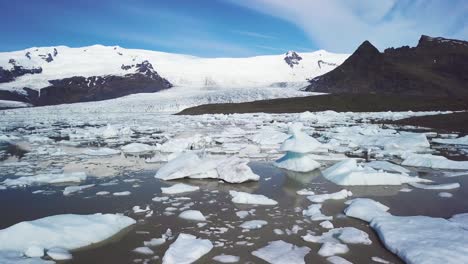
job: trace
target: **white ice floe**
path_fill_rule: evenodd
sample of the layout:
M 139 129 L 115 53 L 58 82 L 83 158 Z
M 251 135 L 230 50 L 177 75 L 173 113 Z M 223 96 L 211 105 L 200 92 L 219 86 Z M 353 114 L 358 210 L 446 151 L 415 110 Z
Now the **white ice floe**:
M 334 227 L 333 223 L 327 220 L 328 221 L 324 221 L 319 224 L 322 228 L 327 229 L 333 229 Z
M 325 242 L 321 247 L 318 252 L 318 255 L 325 257 L 328 257 L 339 254 L 344 254 L 348 252 L 349 250 L 348 246 L 347 245 L 335 242 Z
M 391 264 L 391 262 L 376 256 L 372 256 L 374 257 L 371 257 L 371 260 L 378 263 L 387 264 Z
M 459 145 L 468 145 L 468 136 L 463 136 L 465 137 L 453 138 L 447 138 L 449 139 L 441 138 L 436 138 L 431 141 L 433 142 L 442 144 Z
M 323 221 L 332 220 L 333 218 L 332 216 L 328 216 L 324 215 L 321 211 L 322 204 L 312 204 L 306 209 L 302 211 L 302 213 L 304 216 L 308 216 L 313 221 Z
M 410 172 L 411 171 L 403 167 L 392 163 L 387 161 L 382 161 L 378 160 L 380 161 L 372 161 L 368 163 L 365 163 L 365 167 L 366 166 L 379 170 L 388 171 L 386 172 L 404 173 L 409 174 Z
M 162 260 L 163 264 L 188 264 L 194 262 L 209 252 L 213 248 L 213 244 L 209 240 L 196 238 L 195 236 L 188 234 L 181 233 L 178 237 L 175 242 L 172 243 L 167 251 L 166 251 Z
M 306 247 L 300 247 L 280 240 L 268 242 L 268 245 L 262 248 L 256 250 L 252 252 L 253 255 L 271 264 L 282 264 L 286 263 L 291 264 L 305 264 L 304 257 L 310 252 L 310 248 Z
M 131 192 L 129 191 L 124 191 L 120 192 L 115 192 L 114 191 L 113 196 L 127 196 L 131 195 Z
M 138 247 L 133 250 L 133 252 L 138 253 L 136 254 L 147 255 L 153 255 L 154 253 L 154 251 L 148 247 L 146 246 L 142 247 Z
M 393 173 L 389 173 L 375 170 L 369 167 L 363 167 L 358 165 L 355 159 L 349 159 L 337 163 L 323 171 L 323 174 L 325 178 L 339 185 L 351 186 L 360 185 L 399 185 L 412 182 L 431 182 L 428 180 L 411 176 L 403 173 L 399 174 Z
M 206 221 L 206 219 L 205 217 L 200 211 L 196 210 L 188 210 L 184 211 L 179 214 L 179 218 L 195 221 Z
M 421 189 L 436 190 L 447 190 L 456 189 L 460 187 L 460 184 L 458 183 L 454 183 L 436 184 L 431 184 L 431 185 L 419 183 L 409 183 L 410 186 Z
M 115 138 L 119 136 L 119 130 L 113 126 L 108 124 L 102 131 L 100 136 L 104 138 Z
M 188 150 L 195 150 L 202 149 L 209 146 L 213 141 L 211 137 L 207 136 L 203 136 L 199 134 L 194 134 L 190 133 L 189 135 L 183 135 L 170 139 L 163 144 L 157 147 L 157 150 L 167 153 L 179 153 Z
M 302 131 L 303 124 L 299 123 L 294 123 L 289 126 L 289 133 L 292 135 L 282 143 L 280 150 L 287 153 L 273 164 L 280 168 L 300 172 L 308 172 L 316 169 L 320 167 L 320 163 L 319 163 L 313 159 L 313 152 L 319 152 L 328 151 L 322 144 Z
M 66 196 L 76 192 L 82 191 L 82 190 L 90 188 L 96 186 L 93 184 L 88 184 L 90 185 L 73 186 L 69 186 L 64 189 L 63 194 L 64 195 Z
M 424 167 L 436 169 L 449 169 L 468 170 L 468 161 L 456 161 L 447 159 L 446 157 L 429 154 L 411 154 L 407 155 L 401 165 L 417 167 Z
M 263 220 L 251 220 L 249 221 L 243 222 L 240 226 L 241 228 L 246 229 L 259 229 L 263 227 L 263 226 L 268 224 L 268 222 Z
M 295 192 L 299 195 L 315 195 L 315 192 L 309 189 L 302 189 Z
M 8 186 L 26 186 L 35 185 L 52 184 L 61 183 L 76 182 L 80 182 L 86 180 L 87 176 L 85 172 L 73 172 L 75 173 L 51 174 L 40 174 L 33 176 L 26 176 L 14 179 L 8 179 L 4 180 L 1 184 Z
M 312 171 L 320 167 L 320 163 L 314 160 L 312 155 L 308 154 L 301 153 L 287 152 L 284 156 L 279 159 L 275 161 L 274 166 L 288 170 L 299 172 L 307 172 Z
M 387 249 L 399 256 L 405 262 L 411 264 L 417 264 L 421 263 L 436 264 L 442 263 L 449 264 L 455 264 L 464 263 L 468 258 L 468 230 L 464 229 L 458 224 L 442 218 L 436 218 L 424 216 L 393 216 L 382 216 L 373 218 L 369 225 L 377 232 L 380 239 Z
M 254 173 L 247 164 L 248 160 L 241 159 L 236 157 L 220 158 L 214 158 L 206 157 L 202 159 L 195 152 L 187 152 L 170 161 L 159 169 L 154 177 L 161 179 L 170 180 L 184 178 L 194 178 L 198 179 L 205 178 L 211 178 L 220 179 L 232 183 L 240 183 L 248 181 L 259 181 L 259 176 Z
M 169 187 L 161 187 L 161 189 L 162 193 L 167 194 L 178 194 L 182 193 L 198 191 L 200 188 L 197 186 L 193 186 L 181 183 L 177 183 Z
M 104 214 L 82 215 L 67 214 L 51 216 L 31 221 L 21 222 L 0 231 L 0 255 L 6 251 L 27 252 L 31 253 L 32 248 L 42 248 L 51 257 L 59 253 L 53 248 L 59 248 L 68 251 L 77 249 L 94 244 L 107 239 L 115 235 L 123 229 L 135 224 L 135 220 L 122 215 L 112 214 Z
M 146 213 L 147 212 L 151 211 L 150 207 L 149 206 L 148 204 L 145 208 L 139 207 L 141 206 L 136 206 L 132 207 L 132 209 L 133 213 L 138 214 Z
M 438 196 L 442 198 L 449 198 L 453 197 L 453 194 L 452 194 L 448 192 L 441 192 L 437 194 L 439 195 Z
M 326 259 L 329 263 L 334 264 L 353 264 L 353 263 L 339 256 L 331 256 Z
M 165 243 L 166 241 L 166 236 L 163 235 L 161 238 L 153 238 L 148 241 L 145 241 L 143 242 L 144 246 L 149 247 L 156 247 L 161 245 Z
M 232 202 L 242 204 L 248 204 L 269 205 L 274 205 L 279 204 L 274 200 L 269 198 L 263 195 L 257 194 L 252 194 L 244 192 L 233 191 L 229 191 L 229 195 L 230 194 L 232 198 Z
M 285 141 L 289 136 L 286 134 L 282 132 L 280 132 L 272 128 L 267 127 L 258 131 L 257 133 L 250 137 L 250 140 L 260 145 L 276 145 L 281 143 Z
M 121 153 L 121 152 L 122 151 L 109 148 L 101 148 L 97 149 L 87 149 L 83 151 L 83 154 L 91 156 L 104 156 L 117 155 Z
M 468 213 L 463 213 L 461 214 L 457 214 L 452 216 L 452 217 L 448 220 L 455 223 L 459 225 L 463 228 L 467 230 L 468 230 Z
M 363 231 L 353 227 L 345 227 L 339 228 L 332 229 L 326 232 L 319 236 L 308 234 L 302 237 L 305 241 L 315 243 L 322 243 L 331 242 L 336 243 L 355 244 L 359 244 L 370 245 L 372 242 L 369 237 L 367 233 Z
M 334 193 L 326 194 L 320 194 L 312 195 L 307 197 L 311 202 L 318 203 L 322 203 L 327 200 L 340 200 L 345 199 L 348 197 L 352 196 L 352 192 L 344 189 L 342 190 Z
M 125 153 L 130 154 L 134 154 L 151 152 L 155 150 L 155 147 L 153 146 L 141 143 L 131 143 L 121 147 L 121 150 Z
M 371 199 L 365 198 L 357 198 L 346 202 L 350 205 L 343 211 L 348 216 L 360 219 L 369 222 L 375 217 L 380 216 L 387 216 L 391 214 L 387 212 L 390 208 L 378 202 Z
M 240 257 L 232 255 L 228 255 L 223 254 L 219 255 L 218 255 L 212 258 L 214 261 L 222 263 L 236 263 L 240 261 Z

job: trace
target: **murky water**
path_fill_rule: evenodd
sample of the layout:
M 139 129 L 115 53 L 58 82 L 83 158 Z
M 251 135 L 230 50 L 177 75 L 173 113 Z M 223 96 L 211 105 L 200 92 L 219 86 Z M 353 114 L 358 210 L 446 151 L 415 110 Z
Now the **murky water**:
M 121 237 L 95 248 L 73 252 L 73 263 L 129 263 L 147 259 L 147 263 L 159 263 L 160 259 L 155 259 L 132 252 L 134 248 L 142 246 L 144 241 L 160 237 L 169 228 L 176 234 L 183 232 L 209 239 L 217 246 L 197 263 L 210 263 L 212 257 L 223 253 L 241 256 L 241 263 L 261 263 L 263 261 L 251 255 L 251 251 L 266 246 L 268 242 L 280 239 L 296 245 L 309 247 L 313 250 L 306 257 L 307 263 L 325 263 L 325 259 L 316 254 L 321 245 L 302 241 L 301 236 L 311 231 L 319 234 L 326 231 L 319 226 L 317 222 L 311 222 L 302 216 L 302 210 L 311 204 L 305 197 L 297 195 L 296 191 L 308 187 L 317 193 L 339 191 L 341 188 L 325 180 L 318 171 L 306 174 L 288 172 L 278 169 L 267 163 L 253 162 L 250 167 L 262 177 L 259 182 L 236 184 L 221 183 L 215 180 L 179 180 L 173 182 L 182 182 L 201 187 L 200 191 L 171 196 L 170 202 L 152 202 L 152 197 L 161 196 L 160 188 L 170 184 L 154 178 L 155 171 L 128 172 L 118 178 L 91 178 L 85 184 L 93 183 L 97 186 L 69 196 L 63 196 L 61 186 L 47 186 L 0 190 L 0 209 L 2 213 L 0 228 L 4 228 L 19 222 L 57 214 L 123 213 L 139 221 L 135 226 Z M 384 203 L 390 207 L 390 212 L 395 215 L 424 215 L 446 217 L 462 212 L 468 208 L 468 201 L 462 197 L 468 197 L 467 180 L 463 178 L 457 178 L 463 188 L 453 191 L 454 198 L 442 198 L 437 195 L 438 191 L 415 189 L 408 193 L 399 191 L 402 186 L 352 187 L 346 189 L 353 191 L 355 197 L 368 197 Z M 370 263 L 371 256 L 377 256 L 395 263 L 401 263 L 398 258 L 384 249 L 372 229 L 362 221 L 345 217 L 342 213 L 345 206 L 343 201 L 326 201 L 322 210 L 325 215 L 333 215 L 335 227 L 353 226 L 369 234 L 373 243 L 369 246 L 361 245 L 349 245 L 350 252 L 343 256 L 354 263 Z M 250 206 L 234 204 L 230 201 L 229 190 L 234 190 L 262 194 L 278 201 L 278 206 Z M 178 211 L 173 215 L 164 215 L 165 208 L 169 206 L 180 208 L 191 202 L 195 203 L 189 208 L 201 211 L 209 219 L 204 227 L 197 227 L 197 223 L 177 218 Z M 253 219 L 266 220 L 269 224 L 260 229 L 245 232 L 238 226 L 245 220 Z M 144 207 L 149 204 L 154 213 L 151 217 L 134 214 L 131 208 L 136 205 Z M 130 196 L 115 197 L 111 195 L 97 196 L 98 191 L 118 192 L 123 191 L 132 191 Z M 275 235 L 274 229 L 291 230 L 295 224 L 301 228 L 296 234 Z M 254 215 L 242 220 L 235 215 L 235 211 L 255 209 Z M 163 246 L 152 248 L 161 259 L 171 242 L 166 242 Z M 438 182 L 446 182 L 452 179 L 426 175 Z M 191 199 L 176 201 L 177 197 L 188 197 Z M 32 194 L 38 190 L 43 190 L 47 193 Z M 116 184 L 107 185 L 109 181 Z

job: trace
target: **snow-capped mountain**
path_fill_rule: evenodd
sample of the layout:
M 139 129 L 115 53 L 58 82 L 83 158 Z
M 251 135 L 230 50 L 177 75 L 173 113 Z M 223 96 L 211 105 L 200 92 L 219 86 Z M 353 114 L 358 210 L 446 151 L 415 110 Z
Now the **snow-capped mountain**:
M 100 100 L 113 98 L 136 93 L 159 91 L 173 86 L 184 87 L 207 87 L 215 89 L 236 88 L 253 88 L 273 86 L 291 86 L 302 87 L 307 84 L 307 80 L 331 71 L 349 56 L 345 54 L 334 54 L 322 50 L 301 54 L 291 51 L 282 55 L 261 56 L 245 58 L 205 58 L 145 50 L 127 49 L 116 46 L 107 46 L 96 45 L 87 47 L 73 48 L 63 46 L 34 48 L 18 51 L 0 53 L 0 99 L 28 102 L 34 105 L 42 105 Z

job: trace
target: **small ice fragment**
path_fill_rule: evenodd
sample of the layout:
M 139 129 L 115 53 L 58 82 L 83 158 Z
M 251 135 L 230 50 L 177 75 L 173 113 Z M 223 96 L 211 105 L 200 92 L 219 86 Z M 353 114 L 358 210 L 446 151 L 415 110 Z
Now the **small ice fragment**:
M 349 250 L 348 246 L 344 244 L 333 242 L 325 242 L 321 247 L 318 252 L 319 255 L 322 256 L 327 257 L 332 256 L 338 254 L 344 254 L 348 252 Z
M 179 217 L 183 219 L 195 221 L 206 221 L 206 219 L 205 217 L 200 211 L 196 210 L 186 210 L 179 214 Z
M 138 247 L 134 249 L 133 248 L 133 252 L 143 255 L 153 255 L 154 253 L 154 251 L 150 249 L 151 248 L 144 246 L 146 247 Z
M 222 263 L 235 263 L 239 262 L 240 258 L 241 257 L 230 255 L 221 254 L 221 255 L 216 256 L 212 258 L 215 261 Z

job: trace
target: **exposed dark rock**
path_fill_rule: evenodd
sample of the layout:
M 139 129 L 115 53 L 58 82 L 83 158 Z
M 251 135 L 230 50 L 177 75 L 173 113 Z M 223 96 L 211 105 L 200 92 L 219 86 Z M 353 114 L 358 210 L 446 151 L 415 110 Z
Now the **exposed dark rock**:
M 339 66 L 335 63 L 333 63 L 322 61 L 324 60 L 320 60 L 316 63 L 318 63 L 318 67 L 321 68 L 322 65 L 336 66 L 334 67 Z
M 54 48 L 53 55 L 55 58 L 58 54 L 58 52 L 56 48 Z
M 29 59 L 31 59 L 31 53 L 30 52 L 26 52 L 25 56 Z
M 468 42 L 464 41 L 441 38 L 433 38 L 423 35 L 420 39 L 418 45 L 412 48 L 407 46 L 399 48 L 388 48 L 381 54 L 368 40 L 361 44 L 358 48 L 344 63 L 328 73 L 310 80 L 310 84 L 305 90 L 310 91 L 337 93 L 372 93 L 418 95 L 445 96 L 453 96 L 468 95 Z
M 13 69 L 9 70 L 3 69 L 5 68 L 0 67 L 0 83 L 3 83 L 12 81 L 17 77 L 27 74 L 37 74 L 42 72 L 42 68 L 34 68 L 28 69 L 24 68 L 21 66 L 16 66 L 16 62 L 14 60 L 10 59 L 9 63 L 14 64 Z
M 296 65 L 300 64 L 299 63 L 302 59 L 296 52 L 292 51 L 288 51 L 285 55 L 284 59 L 287 64 L 292 68 Z
M 122 70 L 126 70 L 126 71 L 132 68 L 133 67 L 135 66 L 133 65 L 126 65 L 122 64 L 121 67 Z
M 46 55 L 39 55 L 39 57 L 40 57 L 44 60 L 49 63 L 53 61 L 53 58 L 51 54 L 49 53 Z

